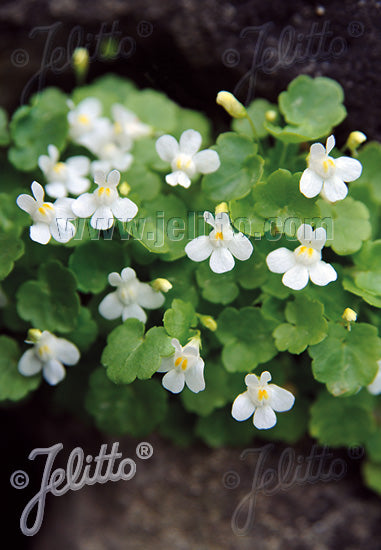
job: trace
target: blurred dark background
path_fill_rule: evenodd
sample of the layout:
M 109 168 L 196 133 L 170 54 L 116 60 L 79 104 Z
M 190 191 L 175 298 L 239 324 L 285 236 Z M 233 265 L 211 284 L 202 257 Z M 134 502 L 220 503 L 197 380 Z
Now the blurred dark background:
M 216 93 L 221 89 L 232 91 L 246 104 L 257 96 L 273 101 L 294 77 L 302 73 L 329 76 L 339 81 L 344 88 L 348 117 L 338 130 L 339 141 L 344 141 L 351 130 L 363 130 L 370 139 L 381 139 L 381 2 L 375 0 L 315 2 L 297 0 L 287 1 L 169 0 L 165 2 L 117 0 L 3 0 L 0 4 L 0 104 L 11 112 L 45 85 L 56 85 L 69 92 L 76 83 L 70 65 L 70 54 L 76 45 L 87 46 L 92 57 L 88 81 L 107 72 L 115 72 L 132 79 L 140 86 L 159 89 L 184 106 L 204 111 L 211 117 L 217 131 L 228 126 L 229 118 L 215 103 Z M 252 469 L 241 471 L 241 494 L 222 487 L 221 478 L 226 471 L 240 469 L 239 450 L 211 451 L 201 446 L 188 451 L 177 450 L 157 437 L 154 441 L 155 453 L 152 464 L 138 464 L 138 477 L 124 486 L 123 482 L 92 487 L 60 498 L 49 497 L 44 523 L 40 533 L 31 540 L 20 535 L 18 524 L 23 507 L 38 489 L 43 465 L 29 462 L 26 457 L 33 448 L 64 442 L 62 466 L 73 447 L 79 445 L 95 455 L 106 438 L 85 421 L 75 421 L 66 413 L 52 408 L 46 393 L 52 389 L 44 387 L 22 405 L 2 408 L 1 457 L 5 489 L 3 500 L 3 541 L 8 533 L 15 548 L 93 550 L 110 549 L 171 548 L 182 550 L 246 549 L 269 550 L 321 550 L 332 548 L 377 550 L 380 546 L 380 508 L 378 498 L 360 484 L 360 462 L 351 462 L 345 479 L 338 483 L 290 489 L 287 493 L 259 499 L 255 531 L 248 537 L 238 538 L 231 532 L 230 521 L 239 496 L 250 490 Z M 25 469 L 30 474 L 31 486 L 23 492 L 10 488 L 9 477 L 15 469 Z M 99 48 L 101 41 L 111 37 L 120 45 L 120 53 L 106 63 Z M 136 442 L 127 438 L 121 445 L 125 456 L 133 456 Z M 312 442 L 304 441 L 301 448 L 308 449 Z

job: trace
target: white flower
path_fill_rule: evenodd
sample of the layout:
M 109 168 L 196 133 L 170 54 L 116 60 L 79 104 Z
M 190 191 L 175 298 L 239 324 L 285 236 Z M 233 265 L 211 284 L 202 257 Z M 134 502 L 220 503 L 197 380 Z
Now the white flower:
M 302 224 L 297 231 L 297 237 L 301 244 L 293 251 L 283 247 L 273 251 L 266 257 L 266 262 L 270 270 L 275 273 L 284 273 L 282 280 L 284 285 L 294 290 L 300 290 L 306 286 L 310 277 L 313 283 L 320 286 L 324 286 L 337 279 L 337 273 L 331 265 L 321 260 L 321 251 L 326 241 L 326 232 L 324 228 L 317 228 L 314 232 L 310 225 Z
M 33 223 L 30 229 L 30 239 L 41 244 L 47 244 L 52 236 L 57 242 L 65 243 L 75 236 L 76 230 L 75 226 L 71 223 L 76 217 L 72 210 L 74 199 L 68 198 L 61 198 L 56 200 L 54 204 L 48 202 L 44 202 L 44 188 L 35 180 L 31 186 L 32 191 L 34 198 L 26 194 L 22 194 L 18 196 L 16 202 L 19 207 L 31 216 Z
M 59 162 L 59 150 L 53 145 L 48 145 L 48 155 L 41 155 L 38 160 L 39 166 L 48 182 L 44 189 L 51 197 L 56 198 L 66 197 L 70 193 L 73 195 L 78 195 L 87 191 L 90 187 L 90 182 L 85 176 L 89 173 L 90 165 L 89 159 L 85 156 L 75 156 L 68 159 L 64 162 Z
M 361 175 L 362 169 L 362 165 L 358 160 L 345 156 L 335 159 L 329 155 L 335 144 L 335 137 L 332 135 L 327 138 L 326 144 L 326 148 L 320 143 L 316 143 L 311 146 L 308 161 L 308 167 L 303 173 L 300 182 L 300 192 L 308 198 L 314 197 L 320 193 L 322 197 L 330 202 L 334 202 L 344 199 L 348 192 L 348 188 L 344 182 L 351 182 L 357 179 Z
M 66 373 L 63 365 L 74 365 L 79 361 L 80 355 L 79 351 L 75 345 L 63 338 L 59 338 L 47 331 L 43 331 L 38 340 L 34 344 L 33 349 L 30 349 L 23 354 L 18 363 L 18 369 L 21 374 L 25 376 L 33 376 L 42 370 L 43 375 L 46 381 L 51 385 L 55 385 L 62 381 Z
M 137 115 L 120 104 L 114 104 L 111 109 L 112 114 L 114 121 L 114 133 L 115 137 L 118 142 L 126 137 L 133 141 L 145 137 L 152 135 L 153 131 L 152 127 L 140 121 Z
M 372 383 L 367 386 L 368 391 L 373 395 L 377 395 L 381 393 L 381 360 L 377 361 L 378 366 L 378 370 L 375 377 L 372 382 Z
M 95 175 L 94 181 L 99 187 L 92 193 L 86 193 L 78 197 L 74 202 L 72 207 L 75 214 L 79 217 L 85 218 L 91 216 L 91 226 L 96 229 L 106 230 L 113 226 L 114 217 L 123 222 L 130 221 L 136 214 L 139 208 L 129 199 L 120 197 L 117 189 L 120 179 L 120 174 L 117 170 L 113 170 L 108 174 L 106 183 L 106 173 L 98 171 Z
M 231 227 L 229 217 L 226 212 L 219 212 L 214 218 L 211 213 L 206 211 L 204 214 L 204 220 L 214 228 L 208 236 L 199 236 L 188 243 L 185 248 L 185 252 L 191 260 L 198 262 L 205 260 L 210 256 L 209 264 L 212 271 L 216 273 L 223 273 L 229 271 L 234 268 L 235 262 L 234 257 L 242 261 L 246 260 L 252 255 L 253 247 L 249 239 L 240 232 L 236 234 Z
M 72 101 L 68 101 L 68 103 L 70 110 L 68 114 L 69 132 L 70 137 L 75 142 L 86 146 L 87 139 L 93 134 L 97 133 L 101 134 L 109 128 L 111 122 L 105 117 L 101 117 L 102 109 L 102 104 L 97 98 L 86 98 L 76 106 Z
M 137 278 L 135 271 L 128 267 L 123 269 L 120 275 L 115 272 L 109 273 L 108 278 L 109 284 L 117 289 L 117 290 L 109 294 L 103 299 L 99 305 L 99 313 L 105 318 L 109 320 L 115 319 L 121 316 L 123 321 L 129 318 L 135 318 L 145 323 L 147 319 L 146 312 L 141 308 L 152 309 L 156 309 L 162 306 L 165 300 L 164 296 L 161 292 L 153 290 L 149 284 L 140 282 Z
M 196 339 L 192 340 L 183 347 L 182 347 L 177 339 L 172 339 L 171 343 L 175 349 L 175 353 L 167 358 L 163 358 L 160 366 L 157 372 L 166 373 L 162 380 L 163 387 L 173 393 L 177 393 L 181 392 L 185 384 L 192 392 L 197 393 L 205 389 L 204 372 L 204 362 L 199 353 L 199 343 Z
M 166 176 L 166 182 L 172 186 L 180 185 L 187 188 L 191 185 L 191 179 L 199 173 L 206 174 L 214 172 L 219 168 L 220 164 L 219 156 L 215 151 L 208 149 L 198 152 L 201 145 L 202 138 L 200 133 L 194 130 L 190 129 L 183 132 L 178 143 L 176 139 L 170 135 L 161 136 L 156 143 L 156 150 L 161 159 L 170 163 L 173 172 Z
M 271 375 L 267 370 L 261 374 L 260 378 L 254 374 L 249 374 L 245 377 L 246 391 L 237 396 L 233 403 L 231 413 L 234 419 L 238 421 L 242 421 L 247 420 L 254 412 L 253 422 L 255 427 L 259 429 L 268 429 L 274 427 L 277 421 L 275 412 L 284 412 L 290 410 L 293 406 L 295 399 L 292 393 L 274 384 L 267 384 L 271 379 Z

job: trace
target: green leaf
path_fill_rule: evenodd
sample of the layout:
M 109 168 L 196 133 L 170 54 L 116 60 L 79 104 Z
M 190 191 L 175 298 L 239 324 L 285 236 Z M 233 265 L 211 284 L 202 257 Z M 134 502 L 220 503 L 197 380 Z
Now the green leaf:
M 335 266 L 338 273 L 338 279 L 323 287 L 316 285 L 310 284 L 302 290 L 297 292 L 302 296 L 318 301 L 324 306 L 324 316 L 330 320 L 336 322 L 341 321 L 341 317 L 346 307 L 356 308 L 353 302 L 353 298 L 349 293 L 344 291 L 342 285 L 342 278 L 341 270 L 336 266 Z
M 180 138 L 181 133 L 191 128 L 199 132 L 202 136 L 202 145 L 201 149 L 204 149 L 207 144 L 210 143 L 211 129 L 211 124 L 208 118 L 203 114 L 197 111 L 189 109 L 185 109 L 177 106 L 177 125 L 172 135 L 173 135 L 177 138 Z
M 381 240 L 364 243 L 360 252 L 353 257 L 356 267 L 346 271 L 347 275 L 343 282 L 344 288 L 356 295 L 360 296 L 368 303 L 376 307 L 381 307 Z
M 29 171 L 37 168 L 38 157 L 43 154 L 47 154 L 47 146 L 53 143 L 61 152 L 66 142 L 68 127 L 67 118 L 68 108 L 66 102 L 66 95 L 56 88 L 48 88 L 32 97 L 31 106 L 22 106 L 14 114 L 10 126 L 13 144 L 9 151 L 9 159 L 16 168 L 22 171 Z
M 163 320 L 164 327 L 167 332 L 172 338 L 177 338 L 184 345 L 190 336 L 190 331 L 191 327 L 195 327 L 197 324 L 197 319 L 194 307 L 191 302 L 185 302 L 179 299 L 174 299 L 170 308 L 165 312 Z
M 369 221 L 369 212 L 366 206 L 362 202 L 356 201 L 350 197 L 347 198 L 334 204 L 330 204 L 322 200 L 317 201 L 321 210 L 322 220 L 330 220 L 330 234 L 327 239 L 326 246 L 331 246 L 334 251 L 340 255 L 345 255 L 357 252 L 361 247 L 363 242 L 371 237 L 371 225 Z
M 144 380 L 149 379 L 156 372 L 160 365 L 162 357 L 175 353 L 169 337 L 165 332 L 164 327 L 153 327 L 144 334 L 144 324 L 136 319 L 131 319 L 126 320 L 123 324 L 115 328 L 109 335 L 107 339 L 107 345 L 103 351 L 101 359 L 102 364 L 107 368 L 107 375 L 114 382 L 118 384 L 129 384 L 137 378 Z
M 241 198 L 247 195 L 253 186 L 261 177 L 263 170 L 263 159 L 256 154 L 256 147 L 251 140 L 242 135 L 238 135 L 232 132 L 228 132 L 220 135 L 217 140 L 216 149 L 220 157 L 221 165 L 217 171 L 204 176 L 202 182 L 202 189 L 208 197 L 216 201 L 226 201 Z
M 311 78 L 307 75 L 300 75 L 289 84 L 288 89 L 279 95 L 279 108 L 285 119 L 287 125 L 282 127 L 269 123 L 265 125 L 266 129 L 275 137 L 285 142 L 296 143 L 320 138 L 330 134 L 334 126 L 338 125 L 346 117 L 346 110 L 343 104 L 344 95 L 343 90 L 339 83 L 331 79 L 324 77 Z
M 73 93 L 72 100 L 76 104 L 89 97 L 97 98 L 102 103 L 104 116 L 111 116 L 111 106 L 116 103 L 125 104 L 128 102 L 129 97 L 137 92 L 136 87 L 131 81 L 114 74 L 106 74 L 96 80 L 88 85 L 76 88 Z
M 7 126 L 8 124 L 8 117 L 6 112 L 4 109 L 0 108 L 0 146 L 3 146 L 8 144 L 9 140 L 9 134 Z
M 127 386 L 119 386 L 112 383 L 107 377 L 104 369 L 97 369 L 92 373 L 89 383 L 89 389 L 86 399 L 86 409 L 94 418 L 98 428 L 108 434 L 117 435 L 128 433 L 134 437 L 139 437 L 150 434 L 165 416 L 167 408 L 167 393 L 157 380 L 137 381 Z
M 278 326 L 273 333 L 276 345 L 279 351 L 284 351 L 288 350 L 291 353 L 300 354 L 310 345 L 318 344 L 326 337 L 328 328 L 327 321 L 323 318 L 324 310 L 323 305 L 317 301 L 311 300 L 303 296 L 297 295 L 293 302 L 288 302 L 285 312 L 287 322 Z
M 111 241 L 101 240 L 98 241 L 92 240 L 76 247 L 69 260 L 69 266 L 76 276 L 78 283 L 78 289 L 83 292 L 91 292 L 96 294 L 102 292 L 108 284 L 107 280 L 108 274 L 115 271 L 119 273 L 121 269 L 130 265 L 124 254 L 120 243 Z
M 367 454 L 371 460 L 377 462 L 381 463 L 381 433 L 378 428 L 375 432 L 370 435 L 366 442 L 366 448 Z M 377 416 L 379 409 L 375 411 Z
M 376 463 L 369 461 L 365 461 L 362 466 L 362 470 L 366 485 L 371 489 L 375 491 L 381 495 L 381 463 Z
M 131 191 L 128 197 L 129 199 L 138 204 L 145 200 L 151 200 L 157 196 L 161 188 L 161 180 L 159 176 L 140 163 L 140 159 L 138 159 L 139 163 L 135 160 L 132 165 L 125 174 L 122 175 L 121 182 L 126 181 L 131 188 Z
M 78 315 L 77 320 L 76 326 L 73 331 L 65 335 L 65 338 L 76 345 L 82 352 L 88 350 L 94 342 L 97 336 L 98 330 L 97 323 L 93 319 L 91 315 L 90 310 L 84 307 L 81 307 Z
M 11 234 L 14 236 L 19 237 L 22 233 L 24 227 L 30 225 L 31 221 L 30 216 L 21 210 L 16 203 L 17 193 L 8 192 L 8 193 L 0 193 L 0 229 L 7 233 Z
M 24 252 L 24 244 L 22 240 L 14 236 L 0 233 L 0 280 L 3 280 L 12 270 L 14 266 L 14 262 L 22 256 Z
M 214 410 L 221 407 L 234 400 L 237 395 L 244 390 L 243 385 L 243 378 L 241 374 L 229 374 L 220 362 L 208 361 L 205 367 L 205 377 L 206 389 L 196 394 L 187 388 L 182 391 L 181 396 L 184 406 L 188 411 L 193 412 L 201 416 L 207 416 Z
M 375 422 L 372 413 L 372 397 L 365 391 L 350 397 L 337 398 L 324 391 L 320 394 L 310 410 L 311 415 L 309 428 L 311 436 L 317 438 L 320 444 L 334 447 L 347 446 L 361 446 L 375 429 Z
M 77 284 L 75 278 L 68 268 L 63 267 L 61 263 L 55 260 L 51 260 L 39 267 L 38 274 L 38 280 L 28 281 L 22 284 L 17 293 L 17 311 L 21 318 L 32 323 L 33 326 L 42 330 L 56 331 L 65 333 L 74 330 L 76 325 L 80 307 L 80 299 L 75 291 Z
M 126 106 L 134 112 L 144 122 L 148 123 L 158 131 L 171 133 L 177 126 L 177 105 L 169 99 L 166 95 L 155 90 L 149 89 L 140 90 L 133 94 L 131 94 L 126 102 Z
M 232 302 L 239 295 L 239 290 L 235 280 L 235 275 L 232 271 L 221 274 L 214 273 L 210 268 L 208 263 L 203 263 L 196 271 L 196 279 L 201 291 L 202 297 L 212 303 L 220 303 L 224 305 Z M 238 260 L 237 263 L 241 263 Z
M 229 372 L 250 372 L 257 367 L 258 364 L 267 362 L 277 354 L 277 352 L 272 335 L 275 325 L 274 321 L 269 319 L 265 318 L 259 308 L 246 307 L 239 310 L 229 307 L 222 312 L 217 321 L 218 327 L 216 334 L 223 346 L 222 360 L 226 368 Z
M 362 164 L 363 168 L 361 176 L 356 182 L 357 185 L 369 184 L 373 191 L 374 196 L 377 202 L 381 204 L 381 177 L 380 173 L 381 157 L 381 144 L 378 142 L 370 142 L 361 148 L 357 158 Z
M 256 431 L 251 422 L 238 422 L 231 417 L 230 408 L 219 409 L 215 411 L 208 416 L 199 418 L 196 427 L 196 433 L 205 443 L 211 447 L 219 447 L 228 445 L 237 446 L 247 445 L 256 435 Z
M 266 112 L 270 110 L 275 112 L 278 117 L 278 107 L 264 99 L 255 99 L 246 109 L 254 124 L 258 137 L 261 138 L 268 136 L 268 131 L 265 126 L 266 122 Z M 239 134 L 243 134 L 252 139 L 253 137 L 253 132 L 250 123 L 245 117 L 241 119 L 232 119 L 232 129 Z
M 34 390 L 40 385 L 41 379 L 40 373 L 30 377 L 26 377 L 20 374 L 18 370 L 18 364 L 20 357 L 20 351 L 16 342 L 12 339 L 6 336 L 0 336 L 0 401 L 7 400 L 16 401 L 21 399 L 26 396 L 29 392 Z
M 336 396 L 355 393 L 362 387 L 371 383 L 377 372 L 377 362 L 381 356 L 381 340 L 378 336 L 377 328 L 365 323 L 358 323 L 353 325 L 350 332 L 341 325 L 330 324 L 327 338 L 320 343 L 309 348 L 309 353 L 312 359 L 312 369 L 315 379 L 326 384 L 329 392 Z

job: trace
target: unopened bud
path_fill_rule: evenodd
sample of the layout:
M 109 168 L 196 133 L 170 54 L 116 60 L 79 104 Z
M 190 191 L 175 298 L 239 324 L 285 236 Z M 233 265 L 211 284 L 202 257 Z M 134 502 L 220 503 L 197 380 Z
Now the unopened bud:
M 198 348 L 201 348 L 201 334 L 199 330 L 195 330 L 195 335 L 188 340 L 187 344 L 194 346 Z
M 214 332 L 218 329 L 217 323 L 213 317 L 211 316 L 206 315 L 198 314 L 198 316 L 202 325 L 213 332 Z
M 166 293 L 172 289 L 173 285 L 167 279 L 163 278 L 158 278 L 151 282 L 151 287 L 156 291 L 160 291 Z
M 355 322 L 357 319 L 357 313 L 353 310 L 350 308 L 346 308 L 343 313 L 342 318 L 347 322 Z
M 274 110 L 268 110 L 267 112 L 266 110 L 265 117 L 266 121 L 270 122 L 274 122 L 276 120 L 277 116 L 277 112 Z
M 24 341 L 27 343 L 37 343 L 41 337 L 42 333 L 39 329 L 37 329 L 31 328 L 33 329 L 29 329 L 27 335 L 27 339 Z
M 219 214 L 220 213 L 224 213 L 222 212 L 228 213 L 229 211 L 228 205 L 226 202 L 222 202 L 216 206 L 215 211 L 215 215 Z
M 131 190 L 131 186 L 125 181 L 118 186 L 119 193 L 124 196 L 127 196 Z
M 79 47 L 74 50 L 72 57 L 73 66 L 78 80 L 80 83 L 84 82 L 88 71 L 89 65 L 89 51 L 85 48 Z
M 228 114 L 234 118 L 244 118 L 248 115 L 246 109 L 243 104 L 238 101 L 232 93 L 225 91 L 220 91 L 217 95 L 216 102 L 224 108 L 228 113 Z
M 346 146 L 352 153 L 357 150 L 359 146 L 367 140 L 367 137 L 363 132 L 359 131 L 354 131 L 349 134 L 346 144 Z

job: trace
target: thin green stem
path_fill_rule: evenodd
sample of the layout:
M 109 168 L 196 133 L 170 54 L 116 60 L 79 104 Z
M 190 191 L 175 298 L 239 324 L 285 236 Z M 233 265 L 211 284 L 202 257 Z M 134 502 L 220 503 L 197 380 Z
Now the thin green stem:
M 279 167 L 282 168 L 282 166 L 285 160 L 288 146 L 289 145 L 285 142 L 283 142 L 283 148 L 279 161 Z
M 246 111 L 246 117 L 251 127 L 253 134 L 253 136 L 256 141 L 258 145 L 258 151 L 263 157 L 263 152 L 259 137 L 253 121 Z

